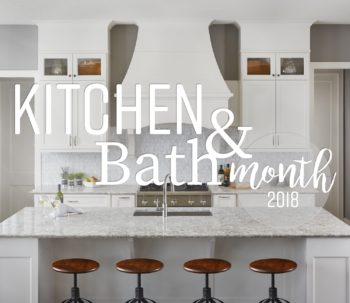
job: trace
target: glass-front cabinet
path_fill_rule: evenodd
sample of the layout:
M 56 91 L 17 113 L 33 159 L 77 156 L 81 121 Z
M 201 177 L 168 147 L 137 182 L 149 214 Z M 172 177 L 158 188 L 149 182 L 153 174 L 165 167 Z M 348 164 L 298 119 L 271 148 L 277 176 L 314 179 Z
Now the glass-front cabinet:
M 106 73 L 107 75 L 106 66 L 106 54 L 73 54 L 73 74 L 74 80 L 106 80 Z
M 242 53 L 241 62 L 242 69 L 241 70 L 242 75 L 242 79 L 261 80 L 272 80 L 275 76 L 275 53 Z
M 39 68 L 41 75 L 42 80 L 67 80 L 72 79 L 72 54 L 41 54 L 39 57 Z
M 309 77 L 309 53 L 242 53 L 241 58 L 241 78 L 244 80 L 274 80 L 272 79 L 281 80 L 307 80 Z
M 85 80 L 92 81 L 90 80 L 102 81 L 106 80 L 107 71 L 106 66 L 106 54 L 98 54 L 41 54 L 40 57 L 39 67 L 42 80 L 55 80 L 53 81 L 61 80 L 65 81 L 68 80 L 72 81 L 77 80 Z
M 276 53 L 276 74 L 278 79 L 299 80 L 305 80 L 309 78 L 309 53 Z

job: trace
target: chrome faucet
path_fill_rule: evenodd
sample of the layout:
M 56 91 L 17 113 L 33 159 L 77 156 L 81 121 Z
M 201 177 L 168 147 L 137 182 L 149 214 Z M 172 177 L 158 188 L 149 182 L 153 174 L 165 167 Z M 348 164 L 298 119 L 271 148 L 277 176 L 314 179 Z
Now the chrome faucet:
M 163 213 L 163 217 L 167 217 L 167 207 L 168 209 L 167 202 L 167 181 L 169 177 L 171 188 L 171 192 L 175 192 L 175 189 L 173 183 L 172 183 L 170 174 L 167 174 L 164 180 L 163 189 L 163 209 L 162 207 Z

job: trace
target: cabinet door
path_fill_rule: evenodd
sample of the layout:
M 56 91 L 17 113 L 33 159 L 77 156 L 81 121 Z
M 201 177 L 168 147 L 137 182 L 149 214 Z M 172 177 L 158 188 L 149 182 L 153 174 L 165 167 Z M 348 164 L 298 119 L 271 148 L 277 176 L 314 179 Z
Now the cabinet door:
M 113 195 L 112 198 L 112 207 L 135 207 L 135 196 L 133 195 Z
M 309 53 L 277 53 L 276 56 L 276 81 L 285 80 L 305 80 L 309 79 Z
M 93 150 L 100 151 L 100 146 L 95 145 L 95 142 L 105 142 L 107 137 L 107 132 L 102 135 L 92 135 L 87 132 L 85 128 L 85 89 L 92 83 L 83 81 L 75 82 L 80 85 L 80 89 L 74 92 L 75 96 L 74 105 L 74 132 L 73 145 L 75 150 Z M 91 91 L 90 100 L 90 120 L 91 128 L 95 130 L 102 128 L 103 115 L 107 113 L 107 104 L 103 102 L 102 94 L 101 90 L 95 89 Z M 102 81 L 99 82 L 95 81 L 93 83 L 106 85 L 106 82 Z
M 106 54 L 102 54 L 73 54 L 73 80 L 79 80 L 77 81 L 83 80 L 88 81 L 95 80 L 99 81 L 106 80 L 107 75 L 107 71 L 106 67 L 107 65 L 106 58 L 107 58 Z
M 42 144 L 41 148 L 44 150 L 71 150 L 73 146 L 72 135 L 66 133 L 66 90 L 62 89 L 57 89 L 57 84 L 64 84 L 67 82 L 41 82 L 40 86 L 42 98 L 41 114 L 44 118 L 42 123 L 43 127 L 41 131 L 42 140 Z M 46 92 L 45 92 L 47 84 L 51 84 L 51 134 L 46 134 Z M 71 113 L 73 118 L 72 106 L 71 108 Z M 74 101 L 72 98 L 72 104 Z
M 308 148 L 309 128 L 309 81 L 276 81 L 276 148 Z
M 236 207 L 236 195 L 215 195 L 214 198 L 214 207 Z
M 68 205 L 76 208 L 81 207 L 110 207 L 110 195 L 86 195 L 88 194 L 81 195 L 77 195 L 65 194 L 64 197 L 64 203 Z
M 42 80 L 61 81 L 68 81 L 68 80 L 72 81 L 72 54 L 39 54 L 39 65 L 40 77 Z
M 241 78 L 244 80 L 270 80 L 275 79 L 275 53 L 242 53 L 241 58 Z
M 275 142 L 274 138 L 275 132 L 275 81 L 243 81 L 242 88 L 242 126 L 248 126 L 252 127 L 252 130 L 247 132 L 246 138 L 243 143 L 243 147 L 258 148 L 275 148 Z

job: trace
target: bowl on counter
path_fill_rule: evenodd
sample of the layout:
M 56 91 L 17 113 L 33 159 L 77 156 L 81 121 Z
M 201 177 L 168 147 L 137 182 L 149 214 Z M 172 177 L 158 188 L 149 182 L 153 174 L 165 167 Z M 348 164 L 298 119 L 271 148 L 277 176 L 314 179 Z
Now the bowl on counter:
M 87 182 L 83 181 L 84 186 L 87 187 L 91 188 L 96 187 L 97 187 L 97 186 L 96 182 Z

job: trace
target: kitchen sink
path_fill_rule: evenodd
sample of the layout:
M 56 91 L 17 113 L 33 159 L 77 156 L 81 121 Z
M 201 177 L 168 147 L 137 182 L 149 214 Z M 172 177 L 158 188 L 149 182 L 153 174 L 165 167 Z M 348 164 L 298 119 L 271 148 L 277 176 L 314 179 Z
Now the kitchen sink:
M 209 210 L 205 211 L 177 211 L 179 212 L 172 211 L 168 211 L 167 215 L 169 216 L 167 217 L 178 216 L 211 216 L 213 215 L 211 211 Z M 134 212 L 133 216 L 162 216 L 162 212 L 160 211 L 146 211 L 138 210 Z

